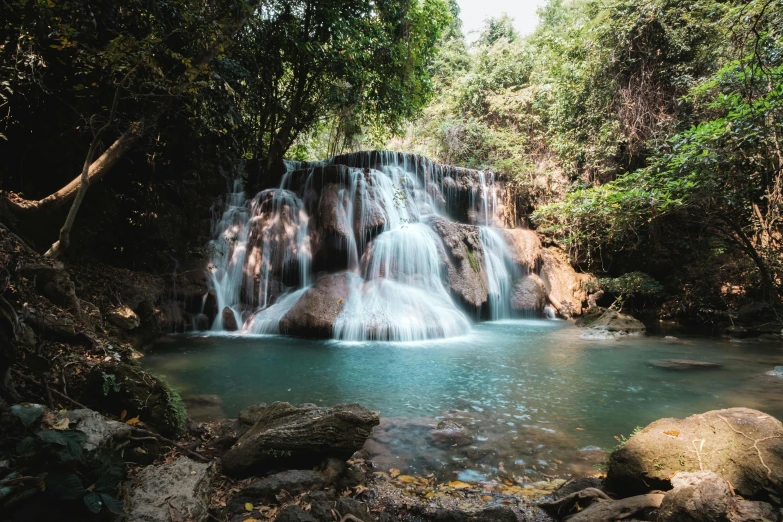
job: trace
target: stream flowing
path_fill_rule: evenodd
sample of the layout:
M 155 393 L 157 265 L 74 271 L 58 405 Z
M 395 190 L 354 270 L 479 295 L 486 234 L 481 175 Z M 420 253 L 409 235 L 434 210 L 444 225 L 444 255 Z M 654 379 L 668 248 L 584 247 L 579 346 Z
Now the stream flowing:
M 248 405 L 278 401 L 324 405 L 358 402 L 381 413 L 382 422 L 366 445 L 374 463 L 382 469 L 396 468 L 411 474 L 436 473 L 439 477 L 469 480 L 494 479 L 506 473 L 532 476 L 594 473 L 618 437 L 662 417 L 682 417 L 714 409 L 738 406 L 756 408 L 783 419 L 783 379 L 764 374 L 783 362 L 780 344 L 737 344 L 724 339 L 682 336 L 679 340 L 651 336 L 610 341 L 580 340 L 579 329 L 562 320 L 508 320 L 475 324 L 469 334 L 449 339 L 405 343 L 320 341 L 274 336 L 184 336 L 169 338 L 144 359 L 145 367 L 177 387 L 185 397 L 211 395 L 212 406 L 191 407 L 190 414 L 201 420 L 232 416 Z M 651 361 L 676 358 L 722 363 L 721 369 L 674 371 L 654 366 Z M 466 427 L 460 433 L 448 435 L 433 430 L 446 418 Z

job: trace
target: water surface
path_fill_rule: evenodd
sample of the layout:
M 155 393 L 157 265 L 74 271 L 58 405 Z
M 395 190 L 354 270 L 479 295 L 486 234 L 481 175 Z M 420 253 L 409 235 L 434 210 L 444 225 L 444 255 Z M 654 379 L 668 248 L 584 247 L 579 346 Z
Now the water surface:
M 446 478 L 481 479 L 494 478 L 503 474 L 560 475 L 588 473 L 603 457 L 602 450 L 615 446 L 617 437 L 662 417 L 681 417 L 717 408 L 747 406 L 783 418 L 783 380 L 764 373 L 783 363 L 782 344 L 736 344 L 723 339 L 681 337 L 674 343 L 661 337 L 628 338 L 618 341 L 587 341 L 579 338 L 580 330 L 563 321 L 521 320 L 476 324 L 469 335 L 451 339 L 410 343 L 315 341 L 276 336 L 242 337 L 176 337 L 158 345 L 143 361 L 147 368 L 176 386 L 184 395 L 217 395 L 222 401 L 222 409 L 208 411 L 206 416 L 235 415 L 243 408 L 254 403 L 280 401 L 326 405 L 355 401 L 381 412 L 383 421 L 366 447 L 381 468 L 395 467 L 411 473 L 436 473 Z M 675 371 L 653 367 L 649 361 L 670 358 L 690 359 L 721 363 L 720 369 Z M 442 419 L 451 419 L 467 428 L 459 437 L 438 436 L 431 431 Z

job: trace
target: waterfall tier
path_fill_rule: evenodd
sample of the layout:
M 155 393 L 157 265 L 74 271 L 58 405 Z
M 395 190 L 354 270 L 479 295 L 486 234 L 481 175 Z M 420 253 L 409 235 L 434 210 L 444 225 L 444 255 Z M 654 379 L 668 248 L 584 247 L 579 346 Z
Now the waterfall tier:
M 470 330 L 471 319 L 501 319 L 523 314 L 540 316 L 546 303 L 582 309 L 579 291 L 546 271 L 547 267 L 562 270 L 564 261 L 543 249 L 534 231 L 501 227 L 511 221 L 504 210 L 505 185 L 491 173 L 440 165 L 420 156 L 375 151 L 340 156 L 316 163 L 291 163 L 278 188 L 265 189 L 249 200 L 238 182 L 214 213 L 209 272 L 210 291 L 205 298 L 204 312 L 212 311 L 211 328 L 214 332 L 237 327 L 242 333 L 284 334 L 358 341 L 377 339 L 407 341 L 463 335 Z

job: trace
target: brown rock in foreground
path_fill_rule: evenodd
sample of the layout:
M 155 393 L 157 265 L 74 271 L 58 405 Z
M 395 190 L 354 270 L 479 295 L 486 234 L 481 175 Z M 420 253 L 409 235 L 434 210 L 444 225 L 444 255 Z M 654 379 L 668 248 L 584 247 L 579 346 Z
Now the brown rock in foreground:
M 231 476 L 242 476 L 274 469 L 291 469 L 297 466 L 305 468 L 315 466 L 328 457 L 347 459 L 363 446 L 373 427 L 379 424 L 379 414 L 357 404 L 339 405 L 325 408 L 307 404 L 296 406 L 281 402 L 277 402 L 264 409 L 251 429 L 240 438 L 237 442 L 223 457 L 223 472 Z
M 745 408 L 733 408 L 707 412 L 682 419 L 666 418 L 654 422 L 635 435 L 621 448 L 611 454 L 606 482 L 610 491 L 623 495 L 639 494 L 654 489 L 671 489 L 670 479 L 678 472 L 694 472 L 702 469 L 714 471 L 719 477 L 730 482 L 737 493 L 747 498 L 762 498 L 779 497 L 783 488 L 783 424 L 771 416 L 756 410 Z

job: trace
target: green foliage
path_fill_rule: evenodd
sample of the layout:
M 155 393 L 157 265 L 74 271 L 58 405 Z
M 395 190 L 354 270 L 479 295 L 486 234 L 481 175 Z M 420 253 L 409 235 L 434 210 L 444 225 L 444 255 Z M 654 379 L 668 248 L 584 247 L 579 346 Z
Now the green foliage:
M 647 274 L 640 272 L 630 272 L 614 278 L 599 278 L 598 283 L 601 289 L 614 295 L 616 299 L 612 306 L 621 309 L 627 299 L 633 297 L 652 297 L 661 295 L 664 289 L 658 282 Z
M 41 425 L 41 415 L 32 423 L 27 422 L 34 416 L 28 414 L 34 407 L 23 407 L 20 411 L 12 413 L 22 420 L 26 429 L 10 457 L 15 468 L 24 469 L 28 476 L 44 475 L 42 488 L 53 498 L 64 501 L 81 501 L 86 509 L 93 514 L 104 512 L 120 515 L 123 513 L 123 507 L 116 497 L 118 486 L 126 478 L 125 464 L 116 451 L 105 449 L 88 452 L 81 448 L 87 437 L 83 432 L 72 430 L 38 429 Z

